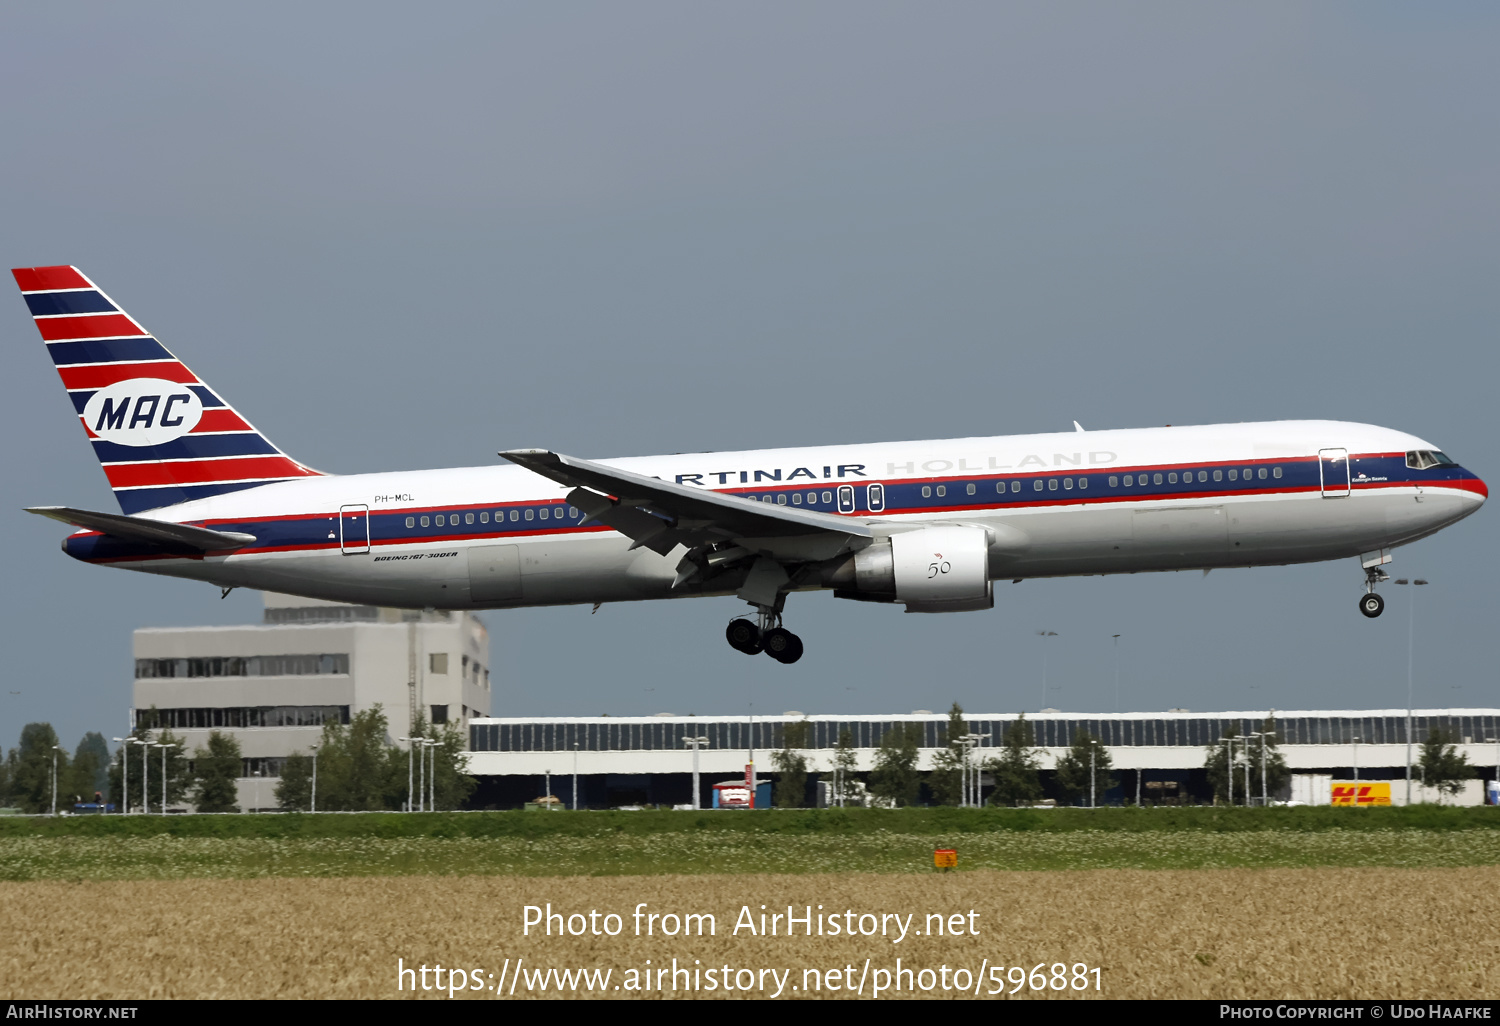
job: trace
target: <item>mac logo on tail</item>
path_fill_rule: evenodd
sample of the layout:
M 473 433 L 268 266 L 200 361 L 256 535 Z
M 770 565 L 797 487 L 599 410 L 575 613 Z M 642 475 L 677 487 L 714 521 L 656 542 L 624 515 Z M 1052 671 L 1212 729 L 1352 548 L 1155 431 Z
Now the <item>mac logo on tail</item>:
M 112 384 L 99 390 L 87 402 L 83 415 L 84 423 L 94 435 L 109 442 L 138 447 L 159 445 L 189 433 L 200 422 L 204 408 L 197 395 L 184 385 L 162 379 L 138 378 Z

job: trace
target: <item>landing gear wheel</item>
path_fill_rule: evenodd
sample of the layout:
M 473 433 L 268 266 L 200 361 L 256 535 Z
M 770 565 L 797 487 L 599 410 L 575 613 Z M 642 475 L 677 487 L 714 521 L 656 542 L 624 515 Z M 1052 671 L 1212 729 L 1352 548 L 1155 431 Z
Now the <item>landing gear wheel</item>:
M 1379 594 L 1372 592 L 1361 597 L 1359 607 L 1362 614 L 1369 618 L 1379 617 L 1383 611 L 1385 604 L 1383 599 Z
M 755 624 L 747 619 L 739 618 L 730 622 L 726 629 L 726 639 L 731 646 L 740 652 L 750 655 L 758 654 L 762 649 L 761 633 Z
M 803 643 L 797 635 L 779 626 L 768 631 L 761 637 L 765 653 L 783 664 L 792 664 L 800 659 L 804 650 Z

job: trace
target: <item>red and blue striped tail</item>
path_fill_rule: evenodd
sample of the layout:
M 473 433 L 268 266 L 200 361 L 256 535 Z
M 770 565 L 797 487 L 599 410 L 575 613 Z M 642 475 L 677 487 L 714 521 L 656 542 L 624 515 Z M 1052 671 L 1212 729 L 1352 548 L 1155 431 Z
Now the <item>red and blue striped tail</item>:
M 280 451 L 74 266 L 15 268 L 13 274 L 125 515 L 278 481 L 320 475 Z

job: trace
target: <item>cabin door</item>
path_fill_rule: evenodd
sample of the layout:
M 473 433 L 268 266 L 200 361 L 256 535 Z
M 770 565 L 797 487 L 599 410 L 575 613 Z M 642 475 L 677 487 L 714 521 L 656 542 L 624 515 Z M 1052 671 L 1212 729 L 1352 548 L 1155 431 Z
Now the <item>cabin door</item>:
M 1350 493 L 1350 472 L 1347 450 L 1342 448 L 1320 449 L 1319 454 L 1322 496 L 1326 498 L 1347 497 Z

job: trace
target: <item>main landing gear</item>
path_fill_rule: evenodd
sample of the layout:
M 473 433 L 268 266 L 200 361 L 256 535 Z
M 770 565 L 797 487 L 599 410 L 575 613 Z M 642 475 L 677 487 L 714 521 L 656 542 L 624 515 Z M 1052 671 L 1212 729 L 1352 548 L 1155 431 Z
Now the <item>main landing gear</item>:
M 1366 617 L 1371 618 L 1379 617 L 1383 612 L 1385 605 L 1384 599 L 1374 590 L 1377 584 L 1389 580 L 1389 576 L 1378 565 L 1365 568 L 1366 578 L 1366 593 L 1359 601 L 1360 612 Z
M 745 618 L 738 618 L 730 622 L 726 630 L 726 638 L 731 647 L 750 656 L 763 652 L 779 662 L 789 664 L 797 662 L 803 654 L 804 646 L 799 636 L 780 626 L 780 614 L 762 607 L 757 613 L 756 622 Z

